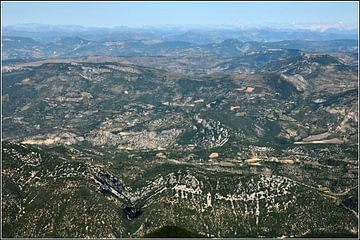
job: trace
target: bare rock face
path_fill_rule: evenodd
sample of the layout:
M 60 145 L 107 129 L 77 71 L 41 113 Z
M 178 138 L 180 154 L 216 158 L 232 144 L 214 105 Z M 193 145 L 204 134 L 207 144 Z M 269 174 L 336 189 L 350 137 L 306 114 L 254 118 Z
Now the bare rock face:
M 211 159 L 219 157 L 219 154 L 215 152 L 214 152 L 210 154 L 209 157 Z
M 79 139 L 78 139 L 76 135 L 72 133 L 60 133 L 58 134 L 49 134 L 45 136 L 36 136 L 36 137 L 24 140 L 22 143 L 27 144 L 46 145 L 72 145 L 77 143 Z
M 280 77 L 281 79 L 286 81 L 290 83 L 295 87 L 297 91 L 302 92 L 303 92 L 308 89 L 308 84 L 304 77 L 298 74 L 296 74 L 292 76 L 288 76 L 284 74 L 281 74 Z

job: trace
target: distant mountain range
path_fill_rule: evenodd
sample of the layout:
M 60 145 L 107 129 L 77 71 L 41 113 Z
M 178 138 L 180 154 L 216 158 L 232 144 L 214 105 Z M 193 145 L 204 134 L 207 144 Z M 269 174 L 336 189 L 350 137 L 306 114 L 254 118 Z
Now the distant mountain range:
M 46 43 L 39 42 L 31 38 L 23 37 L 10 37 L 4 36 L 2 40 L 3 48 L 3 59 L 23 59 L 25 58 L 32 59 L 62 57 L 74 57 L 95 55 L 114 56 L 154 56 L 185 55 L 192 53 L 193 55 L 206 54 L 214 54 L 225 57 L 237 57 L 250 54 L 254 54 L 259 51 L 267 50 L 272 51 L 281 49 L 298 50 L 309 52 L 357 52 L 358 46 L 357 40 L 346 39 L 340 40 L 319 41 L 297 40 L 287 40 L 276 42 L 257 42 L 255 41 L 245 42 L 235 39 L 228 39 L 218 43 L 200 44 L 177 40 L 170 41 L 142 40 L 93 41 L 84 39 L 79 37 L 66 37 L 59 40 Z
M 173 41 L 183 41 L 197 44 L 218 43 L 227 39 L 236 39 L 242 41 L 263 41 L 302 40 L 311 40 L 315 41 L 341 39 L 358 39 L 358 29 L 344 29 L 330 28 L 326 30 L 291 29 L 259 28 L 250 28 L 246 29 L 242 28 L 179 28 L 175 27 L 159 28 L 152 27 L 140 28 L 131 28 L 123 26 L 109 28 L 89 27 L 85 27 L 74 25 L 55 26 L 49 25 L 27 24 L 22 25 L 8 26 L 3 27 L 3 35 L 8 36 L 28 37 L 40 42 L 45 43 L 58 40 L 65 37 L 78 37 L 86 39 L 90 41 L 108 41 L 131 40 L 150 40 Z

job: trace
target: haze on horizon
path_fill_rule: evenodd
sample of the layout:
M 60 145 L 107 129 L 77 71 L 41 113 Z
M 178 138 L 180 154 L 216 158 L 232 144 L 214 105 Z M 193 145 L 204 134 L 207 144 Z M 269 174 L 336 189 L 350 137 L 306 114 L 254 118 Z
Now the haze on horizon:
M 105 27 L 110 28 L 118 26 L 137 27 L 144 27 L 148 26 L 159 27 L 171 26 L 186 27 L 259 27 L 286 28 L 299 28 L 322 31 L 330 28 L 351 29 L 358 28 L 358 2 L 295 2 L 80 2 L 14 2 L 4 1 L 2 5 L 2 21 L 4 26 L 34 23 L 50 25 L 77 25 L 87 27 Z

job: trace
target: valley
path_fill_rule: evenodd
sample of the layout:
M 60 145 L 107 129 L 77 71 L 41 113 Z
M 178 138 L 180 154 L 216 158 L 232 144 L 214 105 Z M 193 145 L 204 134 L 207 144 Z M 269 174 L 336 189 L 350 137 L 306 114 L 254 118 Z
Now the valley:
M 246 42 L 231 39 L 215 43 L 199 44 L 167 41 L 151 42 L 141 40 L 98 42 L 77 38 L 65 38 L 55 43 L 43 44 L 32 39 L 5 37 L 4 42 L 2 76 L 2 124 L 3 236 L 8 237 L 38 238 L 43 237 L 114 238 L 151 236 L 152 232 L 167 226 L 175 226 L 200 235 L 213 238 L 236 237 L 300 237 L 333 235 L 356 237 L 358 233 L 358 68 L 357 41 L 325 41 L 321 43 L 312 41 Z

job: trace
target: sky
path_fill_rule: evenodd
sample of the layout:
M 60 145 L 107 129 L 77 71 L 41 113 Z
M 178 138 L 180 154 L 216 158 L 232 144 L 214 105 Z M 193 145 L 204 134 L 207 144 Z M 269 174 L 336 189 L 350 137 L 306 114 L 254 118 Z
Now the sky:
M 358 2 L 352 2 L 6 2 L 2 1 L 2 22 L 3 26 L 32 23 L 55 25 L 79 25 L 87 27 L 106 27 L 125 26 L 132 27 L 155 26 L 257 26 L 269 26 L 273 27 L 280 26 L 329 27 L 329 26 L 349 28 L 356 28 L 358 24 Z

